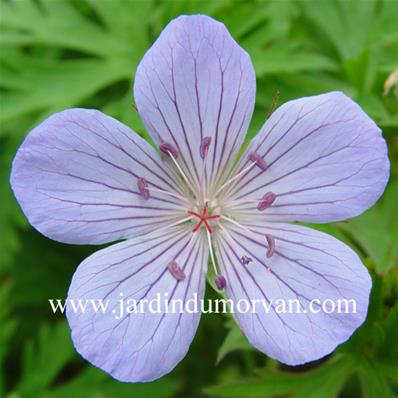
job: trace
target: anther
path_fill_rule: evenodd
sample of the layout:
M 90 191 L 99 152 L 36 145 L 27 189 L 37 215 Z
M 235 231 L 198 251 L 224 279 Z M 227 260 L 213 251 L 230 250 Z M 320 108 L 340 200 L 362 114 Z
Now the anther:
M 255 152 L 251 152 L 248 156 L 249 160 L 250 160 L 256 164 L 262 171 L 266 171 L 267 167 L 267 165 L 264 159 L 259 154 Z
M 180 281 L 185 279 L 185 274 L 179 266 L 175 260 L 172 260 L 168 265 L 168 270 L 177 281 Z
M 170 154 L 176 159 L 178 156 L 178 152 L 176 148 L 172 145 L 168 143 L 164 142 L 162 142 L 159 147 L 160 151 L 170 156 Z
M 262 198 L 259 202 L 257 208 L 260 211 L 262 211 L 270 207 L 275 200 L 276 199 L 276 195 L 272 192 L 267 192 Z
M 217 287 L 219 290 L 223 290 L 226 286 L 226 279 L 221 275 L 216 275 L 215 279 L 215 283 Z
M 200 146 L 200 155 L 203 160 L 206 156 L 208 152 L 209 147 L 211 142 L 211 138 L 212 137 L 208 136 L 202 139 Z
M 275 239 L 272 235 L 268 234 L 265 235 L 265 237 L 267 242 L 268 248 L 267 246 L 267 251 L 266 256 L 267 258 L 271 258 L 273 256 L 275 249 Z
M 137 186 L 139 191 L 145 200 L 148 200 L 150 196 L 149 191 L 147 187 L 148 187 L 147 181 L 143 178 L 139 178 L 137 181 Z
M 245 255 L 243 256 L 242 256 L 240 260 L 243 265 L 248 265 L 251 261 L 252 263 L 252 258 L 249 257 Z

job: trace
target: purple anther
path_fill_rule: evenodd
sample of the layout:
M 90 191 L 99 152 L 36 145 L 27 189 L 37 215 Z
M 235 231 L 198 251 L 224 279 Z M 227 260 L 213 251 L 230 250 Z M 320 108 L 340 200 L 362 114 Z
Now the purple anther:
M 262 198 L 259 202 L 257 208 L 260 211 L 262 211 L 270 207 L 275 200 L 276 199 L 276 195 L 272 192 L 267 192 Z
M 251 261 L 252 263 L 252 258 L 245 255 L 243 255 L 240 260 L 243 266 L 244 265 L 248 265 Z
M 169 263 L 168 268 L 169 271 L 172 275 L 177 281 L 180 281 L 185 279 L 185 274 L 179 266 L 175 260 L 174 260 Z
M 268 248 L 267 246 L 267 251 L 266 256 L 267 258 L 271 258 L 273 256 L 275 249 L 275 239 L 272 235 L 268 234 L 265 235 L 265 237 L 267 242 Z
M 139 191 L 145 200 L 148 200 L 150 196 L 149 191 L 147 187 L 148 187 L 147 181 L 143 178 L 139 178 L 137 181 L 137 186 Z
M 223 290 L 226 286 L 226 279 L 221 275 L 217 275 L 215 278 L 215 283 L 217 287 L 219 290 Z
M 212 137 L 208 136 L 202 139 L 200 146 L 200 155 L 203 160 L 206 156 L 208 152 L 209 147 L 211 142 L 211 138 Z
M 164 142 L 162 142 L 159 147 L 160 151 L 165 154 L 170 156 L 170 154 L 176 159 L 178 156 L 178 152 L 176 148 L 172 145 L 168 143 Z
M 257 164 L 256 165 L 263 171 L 265 171 L 267 169 L 267 165 L 264 159 L 259 154 L 255 152 L 251 152 L 248 156 L 249 160 Z

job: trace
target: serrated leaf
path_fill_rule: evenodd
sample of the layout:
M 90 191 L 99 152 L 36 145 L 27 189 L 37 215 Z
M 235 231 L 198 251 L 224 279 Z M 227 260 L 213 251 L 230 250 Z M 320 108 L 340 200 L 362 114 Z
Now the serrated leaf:
M 398 266 L 398 248 L 397 244 L 398 230 L 398 209 L 396 205 L 396 199 L 398 196 L 398 182 L 391 182 L 381 201 L 362 215 L 351 220 L 347 223 L 340 224 L 341 228 L 351 233 L 361 246 L 365 253 L 373 260 L 376 271 L 380 274 L 386 273 L 395 266 Z
M 369 26 L 373 23 L 376 4 L 376 0 L 369 0 L 365 2 L 360 2 L 353 0 L 340 0 L 332 2 L 330 1 L 317 2 L 312 0 L 305 3 L 307 13 L 314 23 L 330 40 L 339 52 L 341 57 L 345 60 L 357 57 L 367 45 L 369 32 Z
M 234 321 L 229 322 L 229 329 L 228 333 L 218 351 L 217 358 L 217 363 L 221 362 L 224 357 L 228 354 L 233 351 L 238 350 L 254 350 L 253 346 L 251 346 L 247 339 L 243 334 L 237 325 Z
M 58 111 L 67 107 L 76 106 L 102 90 L 125 79 L 130 85 L 137 65 L 141 57 L 150 44 L 149 29 L 152 1 L 115 1 L 110 8 L 108 2 L 79 3 L 81 7 L 77 7 L 74 2 L 43 0 L 39 2 L 32 0 L 22 0 L 17 2 L 7 2 L 2 4 L 1 26 L 2 49 L 3 55 L 1 62 L 0 86 L 7 89 L 2 97 L 2 111 L 0 117 L 1 122 L 8 122 L 28 113 L 42 111 Z M 91 7 L 91 11 L 97 14 L 104 24 L 86 15 L 85 7 Z M 71 50 L 78 52 L 64 59 L 65 53 Z
M 139 383 L 133 384 L 125 383 L 121 383 L 111 378 L 105 373 L 98 369 L 91 367 L 85 369 L 81 372 L 71 381 L 54 387 L 43 393 L 42 398 L 116 398 L 145 398 L 149 397 L 164 398 L 169 398 L 175 395 L 181 384 L 175 378 L 169 377 L 165 377 L 157 381 L 150 383 Z
M 0 290 L 0 326 L 1 324 L 0 333 L 0 396 L 3 396 L 5 389 L 4 361 L 10 347 L 10 341 L 12 336 L 16 329 L 17 323 L 16 319 L 11 318 L 10 315 L 12 308 L 10 304 L 11 300 L 11 287 L 9 283 L 3 283 Z M 1 278 L 1 272 L 0 275 Z
M 285 395 L 296 398 L 331 398 L 336 396 L 345 381 L 353 371 L 353 363 L 348 357 L 332 358 L 324 365 L 319 368 L 312 371 L 295 373 L 289 372 L 264 370 L 257 372 L 261 376 L 256 379 L 247 379 L 228 384 L 206 388 L 205 392 L 209 395 L 213 396 L 235 398 L 233 397 L 258 398 L 264 398 Z
M 373 398 L 375 397 L 392 398 L 396 397 L 385 378 L 378 368 L 372 363 L 365 359 L 361 364 L 359 371 L 359 375 L 364 398 Z
M 74 357 L 75 353 L 70 340 L 70 331 L 65 321 L 62 321 L 54 326 L 43 325 L 39 332 L 37 344 L 35 345 L 31 340 L 25 347 L 21 379 L 17 389 L 23 396 L 41 396 L 47 386 L 49 386 L 65 365 Z
M 310 52 L 305 52 L 285 43 L 284 45 L 272 47 L 263 50 L 253 51 L 252 50 L 251 55 L 257 75 L 260 77 L 270 74 L 282 74 L 286 72 L 309 71 L 316 71 L 335 70 L 337 66 L 334 61 L 323 55 Z

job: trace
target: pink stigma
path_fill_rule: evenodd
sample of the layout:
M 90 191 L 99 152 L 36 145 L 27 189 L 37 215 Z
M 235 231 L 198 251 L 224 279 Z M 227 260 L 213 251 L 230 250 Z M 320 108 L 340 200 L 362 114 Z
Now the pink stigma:
M 272 192 L 267 192 L 259 202 L 257 208 L 260 211 L 262 211 L 270 207 L 275 200 L 276 199 L 276 195 Z
M 146 201 L 147 200 L 148 200 L 150 196 L 149 193 L 147 181 L 143 178 L 139 178 L 137 181 L 137 186 L 140 193 Z
M 221 275 L 217 275 L 215 278 L 215 283 L 217 287 L 219 290 L 223 290 L 226 286 L 226 279 Z
M 208 136 L 202 139 L 200 146 L 200 155 L 203 160 L 206 156 L 208 152 L 209 147 L 211 142 L 211 138 L 212 137 Z
M 212 233 L 212 229 L 208 221 L 213 219 L 217 219 L 220 218 L 220 215 L 208 215 L 207 212 L 208 209 L 206 204 L 201 214 L 198 213 L 193 211 L 189 211 L 187 212 L 188 214 L 196 217 L 200 219 L 198 223 L 193 230 L 193 232 L 197 232 L 203 224 L 205 225 L 209 233 Z
M 172 275 L 177 281 L 180 281 L 185 279 L 185 275 L 181 268 L 180 268 L 175 260 L 174 260 L 169 263 L 168 268 L 169 271 Z
M 160 151 L 170 156 L 170 153 L 176 160 L 178 156 L 178 152 L 176 148 L 172 145 L 168 143 L 164 142 L 162 143 L 161 143 L 159 147 Z
M 262 171 L 266 171 L 267 167 L 267 165 L 263 158 L 257 153 L 255 152 L 251 152 L 248 156 L 249 160 L 250 160 L 256 164 Z
M 271 258 L 273 256 L 275 249 L 275 240 L 273 236 L 269 234 L 266 234 L 265 237 L 268 245 L 267 250 L 266 256 L 267 258 Z

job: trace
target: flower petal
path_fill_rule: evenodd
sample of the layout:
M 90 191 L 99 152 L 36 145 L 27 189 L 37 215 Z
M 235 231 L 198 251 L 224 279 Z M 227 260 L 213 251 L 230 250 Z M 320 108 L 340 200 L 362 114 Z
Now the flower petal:
M 244 313 L 236 312 L 235 316 L 241 328 L 252 345 L 271 357 L 289 365 L 298 365 L 324 357 L 349 338 L 354 331 L 362 324 L 366 316 L 371 286 L 370 276 L 358 257 L 349 247 L 329 235 L 301 226 L 278 223 L 265 224 L 260 226 L 250 226 L 251 232 L 240 230 L 233 225 L 217 242 L 217 248 L 223 273 L 227 281 L 226 294 L 236 303 L 240 300 L 259 300 L 255 313 Z M 273 254 L 269 257 L 269 243 L 274 240 Z M 245 265 L 241 259 L 243 255 L 252 261 Z M 337 300 L 355 300 L 347 302 L 348 310 L 344 309 L 345 303 Z M 299 302 L 300 314 L 296 309 Z M 338 305 L 342 313 L 338 313 Z M 263 306 L 269 306 L 269 311 Z
M 124 125 L 98 111 L 83 109 L 69 109 L 51 116 L 30 132 L 18 151 L 13 163 L 11 178 L 11 183 L 16 197 L 30 223 L 43 234 L 52 239 L 68 243 L 84 244 L 88 243 L 97 244 L 124 238 L 151 231 L 168 224 L 183 213 L 180 199 L 156 192 L 145 198 L 138 186 L 138 179 L 144 178 L 149 189 L 153 187 L 179 193 L 177 178 L 163 165 L 156 152 L 140 137 Z
M 170 22 L 144 57 L 139 66 L 135 77 L 134 92 L 138 110 L 148 130 L 158 144 L 164 142 L 176 148 L 181 157 L 181 166 L 194 184 L 206 178 L 207 184 L 221 177 L 228 165 L 230 165 L 243 141 L 253 110 L 255 95 L 255 76 L 252 64 L 248 55 L 232 38 L 224 25 L 204 15 L 181 16 Z
M 260 171 L 257 167 L 253 168 L 225 193 L 225 200 L 237 200 L 233 206 L 237 211 L 260 214 L 256 209 L 258 201 L 268 192 L 276 193 L 276 199 L 263 214 L 273 221 L 293 221 L 328 222 L 341 220 L 358 215 L 374 204 L 384 191 L 389 175 L 389 164 L 386 144 L 378 127 L 362 110 L 358 105 L 342 93 L 334 92 L 326 94 L 304 98 L 288 102 L 278 109 L 265 124 L 260 132 L 251 143 L 236 170 L 236 174 L 251 162 L 248 157 L 252 152 L 262 157 L 267 166 L 266 171 Z M 246 201 L 254 198 L 254 202 Z
M 96 366 L 104 370 L 120 381 L 133 382 L 154 380 L 171 371 L 186 354 L 197 328 L 200 318 L 200 311 L 178 313 L 180 306 L 176 305 L 177 312 L 172 313 L 172 303 L 167 314 L 163 305 L 164 300 L 180 300 L 185 306 L 188 300 L 202 299 L 204 295 L 206 269 L 208 252 L 202 234 L 190 242 L 192 234 L 191 229 L 181 228 L 164 233 L 154 233 L 145 238 L 141 237 L 117 244 L 99 251 L 85 260 L 78 268 L 73 278 L 68 295 L 67 316 L 76 350 L 86 359 Z M 107 306 L 106 311 L 95 311 L 92 305 L 88 305 L 85 311 L 74 311 L 72 301 L 76 304 L 78 299 L 83 304 L 89 299 Z M 177 260 L 180 270 L 186 275 L 183 280 L 176 279 L 169 270 L 168 266 L 173 260 Z M 137 300 L 137 311 L 133 313 L 133 300 Z M 157 309 L 156 299 L 161 304 Z M 126 312 L 130 305 L 130 313 Z M 141 314 L 140 306 L 143 305 Z

